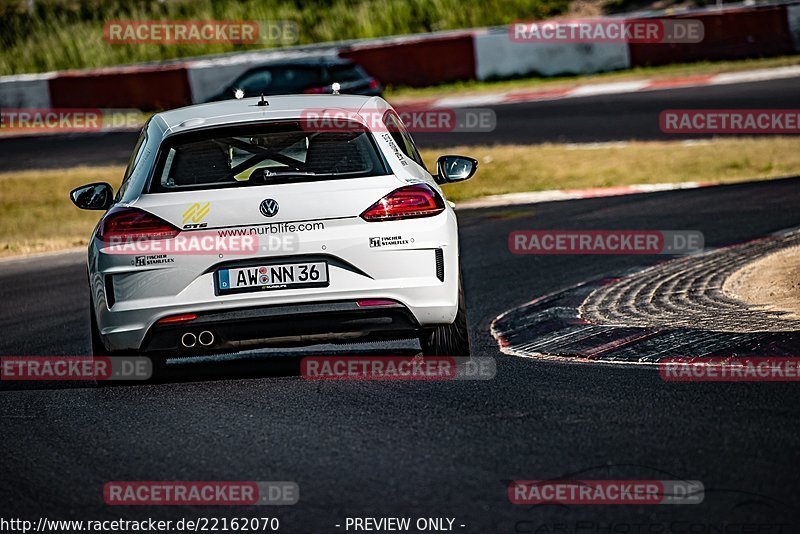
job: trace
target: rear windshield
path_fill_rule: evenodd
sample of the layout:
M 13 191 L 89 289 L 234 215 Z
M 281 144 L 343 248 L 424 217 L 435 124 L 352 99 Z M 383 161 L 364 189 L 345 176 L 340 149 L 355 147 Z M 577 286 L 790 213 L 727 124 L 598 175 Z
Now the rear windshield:
M 151 183 L 150 192 L 179 191 L 365 177 L 389 174 L 369 132 L 356 123 L 334 131 L 317 131 L 304 122 L 291 122 L 219 128 L 176 135 L 165 140 L 160 150 L 158 163 Z

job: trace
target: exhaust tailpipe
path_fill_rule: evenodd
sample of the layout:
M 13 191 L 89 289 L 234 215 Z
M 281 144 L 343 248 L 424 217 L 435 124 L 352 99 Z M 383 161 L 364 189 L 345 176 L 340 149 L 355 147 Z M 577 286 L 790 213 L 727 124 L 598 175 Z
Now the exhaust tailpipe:
M 203 346 L 207 347 L 212 345 L 215 341 L 215 337 L 213 333 L 209 331 L 202 331 L 197 338 L 199 343 Z
M 182 346 L 186 348 L 190 348 L 195 346 L 197 342 L 197 337 L 192 332 L 188 332 L 183 334 L 181 338 L 181 342 Z

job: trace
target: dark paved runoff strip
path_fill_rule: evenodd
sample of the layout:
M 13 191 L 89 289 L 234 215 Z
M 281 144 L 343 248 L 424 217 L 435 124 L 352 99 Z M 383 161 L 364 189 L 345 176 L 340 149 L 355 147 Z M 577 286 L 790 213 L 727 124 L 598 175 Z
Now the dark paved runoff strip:
M 489 106 L 496 114 L 496 129 L 490 132 L 470 133 L 417 133 L 413 135 L 420 147 L 430 148 L 494 144 L 534 144 L 550 142 L 573 142 L 577 143 L 640 140 L 676 140 L 712 137 L 707 134 L 674 135 L 661 132 L 659 125 L 659 114 L 666 109 L 800 109 L 800 93 L 797 89 L 800 78 L 791 78 L 766 81 L 574 98 L 549 101 Z M 127 163 L 138 136 L 133 131 L 97 133 L 0 138 L 0 172 L 15 170 L 65 168 L 77 166 L 121 165 Z

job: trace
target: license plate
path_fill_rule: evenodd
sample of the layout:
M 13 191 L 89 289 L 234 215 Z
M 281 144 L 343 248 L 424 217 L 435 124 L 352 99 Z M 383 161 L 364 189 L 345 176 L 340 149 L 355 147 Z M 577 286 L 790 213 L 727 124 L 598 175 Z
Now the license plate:
M 217 288 L 219 293 L 231 293 L 268 290 L 291 289 L 314 287 L 325 287 L 329 285 L 328 268 L 326 261 L 286 264 L 277 264 L 226 269 L 222 269 L 217 272 Z

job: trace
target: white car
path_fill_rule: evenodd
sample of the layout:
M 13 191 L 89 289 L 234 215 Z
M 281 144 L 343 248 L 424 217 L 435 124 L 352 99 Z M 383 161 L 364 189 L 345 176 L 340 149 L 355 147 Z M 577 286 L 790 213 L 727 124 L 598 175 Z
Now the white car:
M 461 276 L 456 214 L 438 185 L 470 178 L 478 166 L 474 159 L 458 156 L 440 157 L 436 177 L 428 173 L 412 140 L 392 106 L 379 97 L 340 95 L 306 95 L 234 100 L 188 107 L 156 114 L 145 124 L 116 196 L 108 183 L 94 183 L 73 190 L 70 198 L 81 209 L 107 210 L 91 236 L 88 259 L 93 354 L 146 354 L 157 364 L 172 356 L 235 351 L 262 346 L 418 337 L 425 355 L 468 356 L 470 349 Z M 324 124 L 316 119 L 330 114 L 337 119 Z

